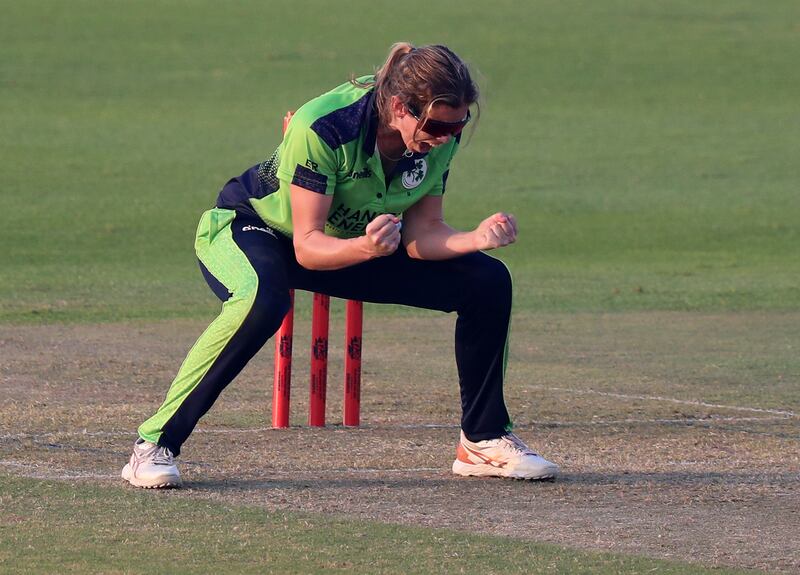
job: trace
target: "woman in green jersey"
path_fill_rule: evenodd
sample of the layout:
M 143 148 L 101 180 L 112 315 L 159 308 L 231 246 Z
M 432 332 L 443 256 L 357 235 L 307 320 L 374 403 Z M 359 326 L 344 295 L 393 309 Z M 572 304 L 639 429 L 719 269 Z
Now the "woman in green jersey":
M 515 242 L 518 224 L 510 213 L 492 213 L 471 231 L 457 231 L 443 221 L 443 202 L 451 161 L 458 150 L 462 129 L 472 121 L 471 109 L 477 108 L 478 90 L 464 62 L 446 46 L 394 44 L 384 65 L 374 75 L 354 79 L 306 103 L 294 114 L 280 146 L 271 157 L 229 181 L 221 190 L 215 207 L 202 216 L 195 245 L 201 269 L 211 289 L 224 303 L 221 312 L 189 352 L 158 411 L 138 428 L 139 438 L 121 476 L 133 485 L 144 487 L 178 486 L 182 482 L 174 459 L 199 420 L 250 359 L 277 330 L 290 305 L 289 289 L 301 289 L 364 302 L 391 303 L 456 313 L 455 350 L 462 404 L 461 433 L 452 469 L 455 474 L 539 479 L 556 477 L 559 468 L 537 454 L 511 432 L 511 421 L 502 396 L 512 298 L 511 276 L 503 263 L 483 252 Z

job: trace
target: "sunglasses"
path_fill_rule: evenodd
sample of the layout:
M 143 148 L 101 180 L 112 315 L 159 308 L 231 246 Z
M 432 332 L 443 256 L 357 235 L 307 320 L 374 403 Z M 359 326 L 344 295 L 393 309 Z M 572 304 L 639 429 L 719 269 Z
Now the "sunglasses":
M 405 105 L 411 116 L 416 119 L 418 123 L 417 130 L 429 134 L 434 137 L 449 136 L 454 136 L 459 134 L 471 119 L 471 115 L 468 109 L 466 116 L 462 120 L 455 122 L 446 122 L 426 117 L 420 121 L 420 112 L 411 105 Z

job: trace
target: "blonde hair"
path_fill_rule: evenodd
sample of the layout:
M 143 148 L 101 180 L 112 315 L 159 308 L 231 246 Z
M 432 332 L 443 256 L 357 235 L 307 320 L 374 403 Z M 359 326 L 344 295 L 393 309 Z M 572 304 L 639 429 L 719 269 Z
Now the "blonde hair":
M 390 100 L 392 96 L 397 96 L 404 105 L 410 106 L 421 113 L 420 118 L 424 118 L 434 104 L 441 103 L 455 108 L 465 105 L 478 104 L 479 91 L 477 86 L 472 79 L 467 65 L 454 53 L 448 48 L 442 45 L 432 45 L 416 47 L 406 41 L 392 44 L 388 57 L 382 66 L 376 71 L 374 81 L 365 83 L 350 79 L 354 84 L 363 87 L 375 86 L 376 102 L 381 123 L 388 124 L 391 118 Z

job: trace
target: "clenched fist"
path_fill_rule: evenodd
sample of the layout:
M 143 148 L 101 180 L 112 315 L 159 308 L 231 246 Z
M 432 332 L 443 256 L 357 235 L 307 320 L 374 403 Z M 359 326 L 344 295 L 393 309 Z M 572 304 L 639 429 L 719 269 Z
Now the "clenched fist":
M 395 252 L 399 245 L 401 238 L 400 230 L 401 228 L 401 220 L 396 216 L 389 214 L 382 214 L 370 222 L 367 226 L 365 232 L 369 250 L 375 257 L 386 256 Z
M 515 217 L 511 214 L 502 212 L 498 212 L 482 221 L 473 233 L 475 238 L 475 246 L 477 250 L 489 250 L 508 245 L 515 242 L 517 233 L 517 225 Z

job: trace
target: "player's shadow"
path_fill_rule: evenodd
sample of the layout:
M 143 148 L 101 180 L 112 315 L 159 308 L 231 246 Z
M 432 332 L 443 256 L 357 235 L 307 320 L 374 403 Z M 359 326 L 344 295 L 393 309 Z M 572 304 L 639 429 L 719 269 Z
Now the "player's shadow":
M 566 473 L 559 478 L 559 482 L 569 485 L 591 486 L 606 485 L 671 485 L 701 486 L 712 485 L 730 486 L 765 485 L 786 486 L 793 483 L 800 484 L 800 477 L 797 473 L 785 472 L 772 473 L 768 472 L 759 473 L 703 471 L 694 472 L 678 471 L 671 472 L 598 472 Z
M 289 479 L 285 477 L 275 478 L 266 477 L 262 479 L 202 479 L 184 482 L 185 487 L 204 491 L 225 492 L 238 492 L 272 490 L 285 491 L 292 491 L 332 489 L 381 489 L 404 490 L 422 487 L 430 488 L 439 486 L 444 487 L 450 484 L 451 480 L 430 478 L 409 478 L 351 477 L 316 479 Z
M 794 473 L 682 472 L 631 472 L 609 473 L 596 472 L 576 473 L 566 472 L 555 481 L 514 481 L 498 478 L 468 478 L 451 476 L 442 471 L 441 476 L 393 477 L 382 477 L 377 473 L 370 477 L 346 477 L 288 478 L 284 475 L 276 477 L 204 479 L 190 480 L 185 483 L 186 487 L 204 491 L 225 492 L 270 491 L 291 491 L 339 489 L 368 489 L 405 490 L 419 488 L 439 488 L 450 491 L 455 489 L 465 491 L 501 488 L 504 492 L 508 490 L 544 489 L 570 487 L 582 488 L 597 486 L 660 486 L 664 487 L 687 486 L 765 486 L 786 487 L 793 484 L 800 487 L 800 476 Z

